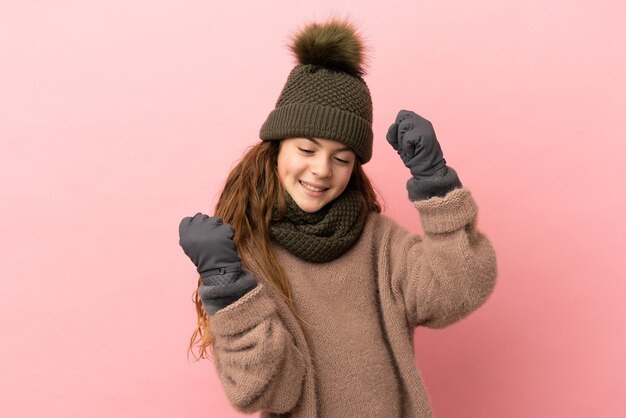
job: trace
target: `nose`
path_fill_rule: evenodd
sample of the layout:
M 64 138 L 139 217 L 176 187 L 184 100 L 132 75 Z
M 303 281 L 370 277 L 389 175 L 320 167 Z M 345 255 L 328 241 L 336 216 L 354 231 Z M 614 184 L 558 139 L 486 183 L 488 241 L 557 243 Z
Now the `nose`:
M 332 170 L 330 162 L 325 158 L 317 158 L 312 162 L 311 169 L 312 173 L 316 176 L 322 178 L 326 178 L 332 176 Z

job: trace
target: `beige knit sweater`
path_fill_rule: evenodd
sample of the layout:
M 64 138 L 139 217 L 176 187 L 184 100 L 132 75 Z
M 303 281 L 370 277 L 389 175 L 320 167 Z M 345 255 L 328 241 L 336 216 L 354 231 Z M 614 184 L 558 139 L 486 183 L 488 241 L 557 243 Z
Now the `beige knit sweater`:
M 357 243 L 343 256 L 329 263 L 315 264 L 299 259 L 280 247 L 275 248 L 291 283 L 297 310 L 304 319 L 312 344 L 308 345 L 299 324 L 281 299 L 260 276 L 256 275 L 260 283 L 254 290 L 212 316 L 211 325 L 215 338 L 213 350 L 215 366 L 227 396 L 236 408 L 244 412 L 262 411 L 262 416 L 321 417 L 432 417 L 427 394 L 414 361 L 413 332 L 417 325 L 440 328 L 459 320 L 480 306 L 492 291 L 496 277 L 496 261 L 492 244 L 475 228 L 477 208 L 468 189 L 462 188 L 451 191 L 443 198 L 436 197 L 414 203 L 420 214 L 425 237 L 413 234 L 380 214 L 371 213 Z

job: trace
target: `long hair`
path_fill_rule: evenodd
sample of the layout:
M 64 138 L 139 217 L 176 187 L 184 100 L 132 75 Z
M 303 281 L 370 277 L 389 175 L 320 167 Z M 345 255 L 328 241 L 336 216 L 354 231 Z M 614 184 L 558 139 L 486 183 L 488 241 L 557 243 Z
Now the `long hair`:
M 280 141 L 262 141 L 248 150 L 236 166 L 231 170 L 216 206 L 215 215 L 221 217 L 225 223 L 230 223 L 234 230 L 234 240 L 244 268 L 254 267 L 282 298 L 298 320 L 302 325 L 302 319 L 295 308 L 288 279 L 271 245 L 269 230 L 275 204 L 278 203 L 278 213 L 273 216 L 283 217 L 286 207 L 284 189 L 280 182 L 277 169 L 277 161 Z M 208 349 L 212 347 L 213 339 L 209 324 L 210 320 L 202 305 L 196 289 L 191 298 L 195 304 L 197 316 L 197 325 L 191 337 L 189 350 L 197 360 L 209 357 Z M 381 212 L 381 208 L 375 191 L 357 158 L 347 189 L 358 191 L 367 212 Z M 198 356 L 193 351 L 193 347 L 198 347 Z M 198 278 L 198 288 L 202 283 L 202 278 Z

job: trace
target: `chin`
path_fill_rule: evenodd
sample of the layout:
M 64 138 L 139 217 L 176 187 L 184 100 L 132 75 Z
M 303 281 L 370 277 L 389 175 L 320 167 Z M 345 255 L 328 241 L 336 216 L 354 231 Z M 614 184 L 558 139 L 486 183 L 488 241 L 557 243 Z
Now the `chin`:
M 300 202 L 296 200 L 295 202 L 302 211 L 309 213 L 314 213 L 318 211 L 323 208 L 326 204 L 327 203 L 321 204 L 317 204 Z
M 309 196 L 306 191 L 302 190 L 302 186 L 299 185 L 293 189 L 287 191 L 300 209 L 308 213 L 314 213 L 320 210 L 337 198 L 341 193 L 337 193 L 336 189 L 332 187 L 324 192 L 324 195 L 316 196 Z

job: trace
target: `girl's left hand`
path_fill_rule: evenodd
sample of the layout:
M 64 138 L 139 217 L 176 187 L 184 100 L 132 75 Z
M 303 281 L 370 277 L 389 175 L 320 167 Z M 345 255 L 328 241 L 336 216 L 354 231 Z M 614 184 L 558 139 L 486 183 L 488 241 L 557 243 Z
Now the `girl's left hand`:
M 437 140 L 432 124 L 427 120 L 412 111 L 402 110 L 398 114 L 395 122 L 390 127 L 386 137 L 388 141 L 401 157 L 406 167 L 409 168 L 414 178 L 419 179 L 426 179 L 432 177 L 447 166 L 440 145 Z

